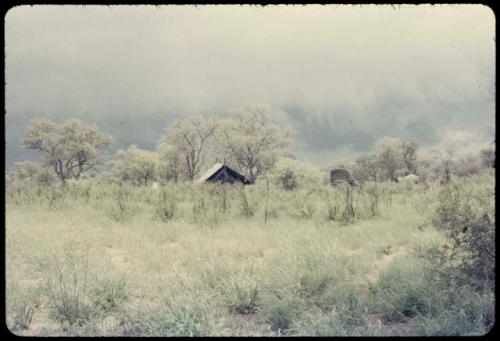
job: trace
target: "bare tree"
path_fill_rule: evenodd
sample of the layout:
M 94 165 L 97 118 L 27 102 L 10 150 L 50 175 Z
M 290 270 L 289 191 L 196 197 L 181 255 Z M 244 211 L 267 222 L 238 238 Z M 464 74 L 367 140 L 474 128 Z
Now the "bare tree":
M 455 171 L 456 167 L 456 152 L 455 147 L 450 144 L 448 144 L 443 152 L 441 151 L 434 151 L 438 161 L 438 168 L 437 172 L 441 177 L 441 181 L 443 184 L 447 184 L 450 182 L 451 178 Z
M 198 117 L 189 118 L 184 120 L 177 120 L 167 127 L 165 135 L 160 139 L 160 144 L 169 145 L 177 151 L 180 161 L 183 166 L 187 179 L 192 181 L 199 172 L 205 161 L 205 149 L 209 140 L 214 134 L 217 125 L 215 121 L 210 119 L 206 119 L 198 116 Z

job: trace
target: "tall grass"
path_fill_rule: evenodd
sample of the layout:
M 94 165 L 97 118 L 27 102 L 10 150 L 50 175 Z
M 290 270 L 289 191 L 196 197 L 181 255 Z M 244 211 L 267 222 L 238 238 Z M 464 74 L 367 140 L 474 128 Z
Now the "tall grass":
M 480 286 L 475 283 L 489 271 L 471 273 L 469 267 L 459 267 L 465 277 L 445 275 L 447 267 L 427 256 L 453 239 L 446 229 L 467 222 L 480 237 L 471 246 L 481 250 L 491 244 L 489 231 L 494 218 L 494 199 L 491 194 L 493 178 L 475 177 L 460 181 L 444 201 L 442 189 L 386 183 L 367 183 L 352 189 L 352 203 L 345 188 L 333 188 L 311 185 L 288 191 L 260 182 L 250 186 L 170 184 L 157 190 L 123 185 L 71 184 L 70 190 L 37 188 L 11 189 L 6 198 L 6 273 L 8 326 L 11 330 L 40 336 L 31 319 L 45 308 L 51 312 L 45 333 L 49 335 L 199 336 L 228 335 L 465 335 L 487 333 L 495 321 L 494 310 L 493 278 L 485 278 L 491 284 Z M 490 222 L 483 224 L 481 219 L 486 213 Z M 492 265 L 490 259 L 482 265 Z

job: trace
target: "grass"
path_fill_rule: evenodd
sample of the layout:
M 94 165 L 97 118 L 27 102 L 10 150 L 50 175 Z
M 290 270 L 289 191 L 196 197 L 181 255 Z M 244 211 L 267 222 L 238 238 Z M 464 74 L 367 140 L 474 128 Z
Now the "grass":
M 493 293 L 476 294 L 466 288 L 453 290 L 438 282 L 417 255 L 443 242 L 445 236 L 427 223 L 437 204 L 437 190 L 405 189 L 389 184 L 386 188 L 380 185 L 376 210 L 370 203 L 372 195 L 361 190 L 354 196 L 355 219 L 342 222 L 343 198 L 327 189 L 286 192 L 273 190 L 269 201 L 273 215 L 264 220 L 263 189 L 257 184 L 244 190 L 228 187 L 223 190 L 179 184 L 161 192 L 143 188 L 128 188 L 126 196 L 108 188 L 96 187 L 79 195 L 77 191 L 67 198 L 54 199 L 55 192 L 33 199 L 34 194 L 22 194 L 29 199 L 8 200 L 6 212 L 6 259 L 7 320 L 10 331 L 32 335 L 133 335 L 137 336 L 198 335 L 454 335 L 485 334 L 494 321 Z M 43 309 L 51 311 L 43 333 L 29 326 L 33 314 Z M 331 220 L 331 207 L 338 200 L 336 218 Z M 41 297 L 49 298 L 46 304 L 36 304 Z M 375 271 L 372 282 L 366 276 Z M 103 321 L 116 321 L 103 327 Z M 405 249 L 404 256 L 396 251 Z

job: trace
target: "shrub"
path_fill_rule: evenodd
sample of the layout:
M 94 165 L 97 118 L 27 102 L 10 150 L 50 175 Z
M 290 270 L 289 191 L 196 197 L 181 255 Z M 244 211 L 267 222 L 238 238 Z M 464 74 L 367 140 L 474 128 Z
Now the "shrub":
M 431 315 L 424 315 L 418 316 L 411 321 L 411 326 L 418 335 L 429 336 L 452 336 L 475 335 L 483 335 L 490 331 L 494 324 L 495 320 L 495 296 L 493 291 L 488 290 L 480 294 L 475 292 L 469 287 L 449 288 L 444 293 L 435 299 L 436 303 L 440 307 Z
M 479 183 L 465 185 L 461 179 L 453 178 L 451 182 L 443 188 L 439 194 L 439 204 L 432 221 L 436 227 L 445 233 L 448 241 L 439 248 L 433 251 L 430 256 L 438 262 L 443 271 L 458 279 L 466 276 L 468 282 L 480 286 L 486 281 L 494 282 L 495 276 L 495 231 L 494 188 L 483 186 Z
M 155 216 L 159 219 L 163 221 L 168 221 L 174 218 L 174 217 L 177 212 L 177 198 L 173 195 L 173 191 L 171 189 L 170 191 L 165 188 L 162 188 L 155 206 Z
M 90 320 L 94 312 L 93 306 L 88 294 L 88 264 L 81 269 L 73 262 L 65 264 L 69 268 L 63 269 L 56 261 L 54 275 L 52 279 L 49 283 L 49 289 L 52 306 L 52 316 L 57 321 L 63 324 L 67 324 L 71 325 L 75 324 L 82 325 Z
M 123 277 L 117 280 L 115 279 L 108 279 L 100 280 L 97 285 L 93 290 L 92 294 L 93 298 L 93 306 L 103 312 L 108 312 L 118 307 L 120 303 L 124 301 L 127 297 L 126 282 Z
M 129 189 L 123 186 L 114 187 L 113 194 L 114 203 L 108 212 L 108 216 L 112 219 L 119 222 L 124 222 L 129 220 L 135 215 L 136 211 L 135 207 L 133 207 L 130 201 L 130 196 L 131 194 Z
M 291 191 L 298 188 L 321 184 L 321 172 L 309 163 L 285 157 L 283 157 L 276 162 L 269 174 L 269 178 L 272 183 L 285 190 Z
M 272 307 L 266 317 L 266 321 L 270 324 L 272 330 L 277 332 L 281 334 L 286 334 L 288 333 L 292 323 L 292 311 L 288 305 L 284 303 L 280 302 L 280 303 Z
M 245 216 L 246 217 L 252 217 L 256 213 L 257 207 L 257 201 L 256 201 L 254 196 L 251 195 L 248 191 L 246 186 L 239 186 L 238 184 L 238 190 L 240 198 L 241 215 Z

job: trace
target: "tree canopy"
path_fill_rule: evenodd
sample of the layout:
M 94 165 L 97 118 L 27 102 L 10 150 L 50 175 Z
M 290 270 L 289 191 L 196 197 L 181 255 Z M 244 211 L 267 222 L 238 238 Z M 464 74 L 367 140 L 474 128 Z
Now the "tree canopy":
M 104 157 L 101 150 L 111 142 L 111 136 L 100 131 L 96 126 L 82 122 L 76 119 L 72 119 L 68 120 L 63 123 L 57 123 L 45 118 L 36 118 L 31 121 L 26 133 L 22 140 L 22 144 L 26 149 L 35 150 L 41 153 L 41 163 L 52 168 L 64 185 L 67 179 L 78 179 L 81 174 L 89 170 L 93 169 L 104 161 Z

